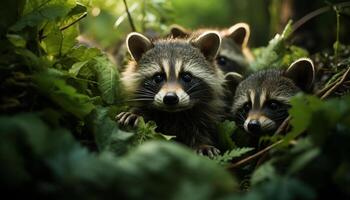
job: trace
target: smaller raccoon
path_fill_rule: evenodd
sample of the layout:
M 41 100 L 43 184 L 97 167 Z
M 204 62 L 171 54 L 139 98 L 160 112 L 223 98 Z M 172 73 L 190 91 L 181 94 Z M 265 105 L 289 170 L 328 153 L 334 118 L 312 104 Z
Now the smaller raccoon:
M 222 38 L 222 43 L 217 57 L 216 58 L 216 63 L 221 69 L 225 73 L 232 72 L 236 72 L 240 74 L 245 75 L 249 72 L 248 63 L 253 60 L 253 56 L 248 47 L 248 42 L 250 35 L 250 28 L 248 24 L 244 23 L 237 23 L 229 28 L 225 29 L 219 31 L 220 35 Z M 177 38 L 188 38 L 195 37 L 204 32 L 209 30 L 207 29 L 202 29 L 196 30 L 192 32 L 178 25 L 173 25 L 170 31 L 172 37 Z
M 213 62 L 220 46 L 221 39 L 218 33 L 214 32 L 205 32 L 193 40 L 175 39 L 161 39 L 153 41 L 138 33 L 130 33 L 127 38 L 127 44 L 128 50 L 133 59 L 126 68 L 122 75 L 122 82 L 133 104 L 130 112 L 125 112 L 121 113 L 116 117 L 120 125 L 136 125 L 140 115 L 146 120 L 154 120 L 158 126 L 157 130 L 165 134 L 176 135 L 176 140 L 184 144 L 197 150 L 198 154 L 205 154 L 211 156 L 220 153 L 217 149 L 213 147 L 216 129 L 216 124 L 221 120 L 224 107 L 223 98 L 224 90 L 223 86 L 224 82 L 224 77 L 221 71 L 217 68 Z
M 292 63 L 286 70 L 270 69 L 257 72 L 249 76 L 239 84 L 236 88 L 232 110 L 235 120 L 238 126 L 243 127 L 245 131 L 255 135 L 274 132 L 288 116 L 288 110 L 290 107 L 290 98 L 294 96 L 301 91 L 308 91 L 311 89 L 315 76 L 315 71 L 313 63 L 309 58 L 301 58 Z

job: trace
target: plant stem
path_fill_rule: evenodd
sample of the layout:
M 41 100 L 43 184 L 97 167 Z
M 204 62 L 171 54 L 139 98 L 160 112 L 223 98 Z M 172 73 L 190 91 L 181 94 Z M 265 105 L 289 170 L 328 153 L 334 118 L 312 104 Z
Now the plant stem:
M 136 29 L 134 24 L 130 13 L 128 7 L 126 0 L 123 0 L 126 12 L 127 12 L 127 14 L 130 26 L 133 32 L 136 32 Z
M 326 98 L 336 90 L 342 83 L 346 81 L 350 73 L 350 69 L 349 67 L 343 75 L 339 82 L 338 82 L 323 95 L 322 95 L 321 99 L 325 99 Z
M 339 40 L 340 24 L 340 16 L 339 9 L 335 6 L 334 5 L 334 9 L 336 13 L 336 24 L 337 22 L 336 29 L 336 41 L 334 45 L 334 50 L 335 60 L 337 63 L 338 58 L 339 44 Z
M 283 140 L 280 140 L 275 143 L 265 148 L 250 156 L 246 157 L 246 158 L 239 161 L 230 165 L 226 168 L 231 169 L 232 169 L 237 167 L 254 159 L 267 152 L 278 145 L 279 144 L 283 142 Z
M 74 21 L 71 23 L 65 26 L 60 28 L 60 31 L 63 31 L 67 29 L 78 22 L 82 19 L 86 17 L 87 16 L 87 12 L 84 12 L 83 14 Z M 48 35 L 44 35 L 40 37 L 40 40 L 42 40 L 46 38 L 47 36 Z

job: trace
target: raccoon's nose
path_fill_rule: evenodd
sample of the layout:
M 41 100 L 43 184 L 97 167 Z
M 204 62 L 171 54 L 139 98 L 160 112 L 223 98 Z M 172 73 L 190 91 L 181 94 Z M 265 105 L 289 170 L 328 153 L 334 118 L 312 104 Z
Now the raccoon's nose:
M 163 103 L 167 105 L 176 105 L 179 101 L 179 99 L 177 95 L 175 95 L 177 94 L 173 92 L 169 92 L 164 96 L 163 101 Z
M 248 128 L 249 132 L 254 133 L 259 133 L 261 129 L 261 125 L 259 121 L 257 120 L 251 120 L 248 124 Z

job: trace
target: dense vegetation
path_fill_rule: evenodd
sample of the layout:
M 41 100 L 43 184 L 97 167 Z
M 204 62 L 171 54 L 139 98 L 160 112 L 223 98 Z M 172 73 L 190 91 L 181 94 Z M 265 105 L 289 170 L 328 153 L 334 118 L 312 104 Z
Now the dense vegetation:
M 42 198 L 67 198 L 98 199 L 105 198 L 140 199 L 327 199 L 331 196 L 343 199 L 350 198 L 350 98 L 348 94 L 350 87 L 350 46 L 343 45 L 338 37 L 332 50 L 321 50 L 312 57 L 319 68 L 317 86 L 314 95 L 300 94 L 293 99 L 289 118 L 274 135 L 262 137 L 257 146 L 251 146 L 245 140 L 247 136 L 241 133 L 230 120 L 217 125 L 221 146 L 228 151 L 212 160 L 197 155 L 188 148 L 171 141 L 172 137 L 156 132 L 156 123 L 141 121 L 136 129 L 120 130 L 113 117 L 127 107 L 119 80 L 118 68 L 104 51 L 76 43 L 79 35 L 79 23 L 86 27 L 90 22 L 82 22 L 91 8 L 91 1 L 61 0 L 14 0 L 2 2 L 0 17 L 0 83 L 0 112 L 0 181 L 4 192 L 15 196 L 38 196 Z M 250 65 L 255 69 L 287 66 L 297 58 L 309 55 L 306 49 L 291 45 L 292 28 L 289 23 L 280 35 L 275 36 L 266 47 L 253 49 L 257 59 Z M 134 20 L 139 31 L 144 26 L 162 32 L 166 29 L 171 9 L 164 1 L 149 1 L 144 9 L 147 14 L 140 12 L 141 19 L 135 12 Z M 126 15 L 116 20 L 118 26 L 128 20 Z M 106 47 L 109 41 L 105 39 L 100 46 Z

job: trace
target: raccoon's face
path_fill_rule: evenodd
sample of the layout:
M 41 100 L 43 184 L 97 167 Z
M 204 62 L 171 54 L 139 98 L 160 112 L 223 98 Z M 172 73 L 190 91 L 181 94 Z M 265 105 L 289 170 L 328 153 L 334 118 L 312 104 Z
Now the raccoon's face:
M 281 124 L 288 115 L 289 103 L 289 99 L 299 91 L 295 84 L 290 80 L 282 76 L 278 70 L 270 70 L 269 71 L 259 72 L 250 76 L 239 85 L 236 90 L 234 109 L 235 117 L 237 124 L 243 127 L 245 131 L 254 134 L 266 133 L 273 131 Z
M 224 37 L 222 39 L 222 43 L 221 48 L 218 55 L 216 59 L 216 63 L 225 73 L 232 72 L 237 72 L 241 74 L 244 74 L 247 69 L 248 65 L 248 61 L 247 60 L 243 54 L 241 47 L 230 38 Z
M 224 73 L 231 72 L 237 72 L 241 74 L 245 74 L 247 70 L 249 61 L 252 60 L 252 55 L 247 45 L 250 35 L 250 28 L 248 24 L 244 23 L 237 23 L 229 28 L 219 31 L 222 38 L 222 43 L 217 57 L 216 58 L 216 63 Z M 204 29 L 200 29 L 193 32 L 189 31 L 182 27 L 178 25 L 173 25 L 171 29 L 171 33 L 172 37 L 177 38 L 183 38 L 190 37 L 196 35 L 205 31 Z
M 308 89 L 312 83 L 314 78 L 314 69 L 311 60 L 307 59 L 300 59 L 293 63 L 286 71 L 278 70 L 267 70 L 258 72 L 250 76 L 239 84 L 236 90 L 233 111 L 235 120 L 239 126 L 243 127 L 246 132 L 254 134 L 269 133 L 275 131 L 288 116 L 288 110 L 290 107 L 290 98 L 297 94 L 300 91 Z
M 219 71 L 212 63 L 220 45 L 220 36 L 214 32 L 207 32 L 191 42 L 183 40 L 163 40 L 152 43 L 146 38 L 139 34 L 134 33 L 128 36 L 128 47 L 131 54 L 137 63 L 131 67 L 133 70 L 123 74 L 123 82 L 132 86 L 133 99 L 142 105 L 169 112 L 177 112 L 189 109 L 199 104 L 204 105 L 208 104 L 219 95 L 221 95 L 223 78 Z M 140 48 L 138 45 L 143 43 L 148 44 Z M 144 51 L 139 55 L 139 51 Z

